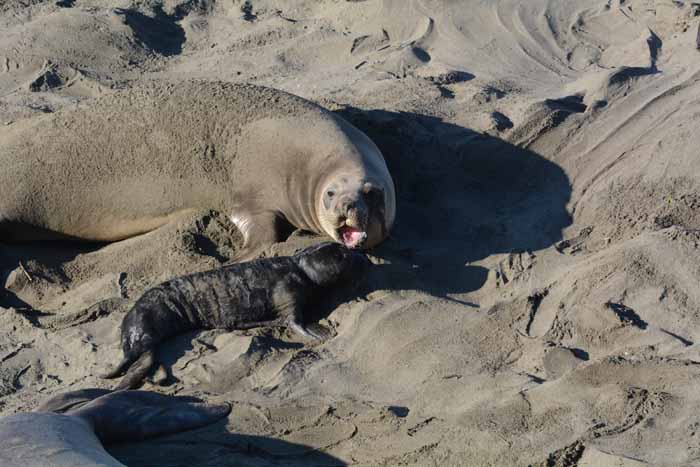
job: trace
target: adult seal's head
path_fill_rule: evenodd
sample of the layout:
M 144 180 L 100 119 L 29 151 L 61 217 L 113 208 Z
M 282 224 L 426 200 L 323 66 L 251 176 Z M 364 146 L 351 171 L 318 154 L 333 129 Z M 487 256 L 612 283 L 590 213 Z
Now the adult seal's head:
M 370 249 L 381 243 L 389 234 L 395 220 L 396 198 L 393 180 L 379 148 L 362 132 L 337 115 L 325 112 L 322 117 L 311 122 L 304 119 L 277 118 L 264 122 L 256 122 L 250 132 L 256 136 L 249 138 L 257 143 L 257 149 L 262 153 L 286 152 L 287 158 L 298 162 L 287 166 L 282 190 L 289 201 L 288 208 L 282 210 L 285 216 L 295 226 L 309 225 L 310 230 L 325 234 L 349 248 Z
M 396 199 L 393 181 L 380 151 L 374 143 L 363 133 L 338 117 L 338 125 L 352 144 L 343 145 L 337 153 L 328 155 L 328 161 L 334 161 L 338 165 L 327 172 L 317 187 L 316 200 L 316 212 L 322 230 L 332 238 L 350 248 L 372 248 L 381 243 L 389 234 L 395 220 Z M 347 160 L 354 160 L 354 164 L 347 164 Z M 338 157 L 341 152 L 346 154 L 342 157 Z
M 249 204 L 233 212 L 232 219 L 244 234 L 247 249 L 266 235 L 255 226 L 263 224 L 260 214 L 245 216 L 242 212 L 260 212 L 265 190 L 275 190 L 276 213 L 294 226 L 326 235 L 349 248 L 369 249 L 378 245 L 389 235 L 395 219 L 396 198 L 393 180 L 380 150 L 364 133 L 340 117 L 320 108 L 302 117 L 282 115 L 255 121 L 245 126 L 237 142 L 239 151 L 258 154 L 259 159 L 270 161 L 265 168 L 270 174 L 264 184 L 243 185 L 249 196 Z M 251 172 L 241 179 L 251 179 L 258 174 Z
M 350 248 L 371 248 L 382 242 L 386 237 L 393 223 L 394 213 L 394 202 L 393 187 L 388 187 L 380 181 L 358 176 L 349 176 L 341 174 L 334 174 L 322 188 L 321 192 L 317 197 L 318 202 L 317 211 L 322 228 L 330 237 Z

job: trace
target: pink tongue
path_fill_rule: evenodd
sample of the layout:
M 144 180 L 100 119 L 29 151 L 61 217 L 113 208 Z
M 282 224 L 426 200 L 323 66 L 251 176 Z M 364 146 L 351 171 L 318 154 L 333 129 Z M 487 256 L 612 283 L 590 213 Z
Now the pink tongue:
M 362 239 L 362 232 L 354 228 L 350 227 L 345 227 L 342 231 L 342 235 L 343 241 L 346 246 L 352 247 L 358 244 Z

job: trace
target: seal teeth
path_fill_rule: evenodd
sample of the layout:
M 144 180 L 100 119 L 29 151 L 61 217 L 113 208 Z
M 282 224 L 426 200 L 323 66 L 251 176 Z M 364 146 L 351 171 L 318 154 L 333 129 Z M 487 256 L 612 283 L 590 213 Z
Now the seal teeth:
M 361 222 L 358 222 L 358 219 L 348 217 L 345 221 L 344 227 L 348 227 L 354 229 L 360 230 L 364 230 L 361 224 Z

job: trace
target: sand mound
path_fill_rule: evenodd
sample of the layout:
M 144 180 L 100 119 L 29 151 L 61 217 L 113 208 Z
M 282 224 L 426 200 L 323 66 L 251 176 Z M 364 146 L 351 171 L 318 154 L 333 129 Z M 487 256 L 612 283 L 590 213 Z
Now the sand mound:
M 375 266 L 361 295 L 312 310 L 336 335 L 326 343 L 309 347 L 285 331 L 209 331 L 183 335 L 162 346 L 158 356 L 168 370 L 151 389 L 233 402 L 234 409 L 225 423 L 144 443 L 112 447 L 113 454 L 129 465 L 491 465 L 582 466 L 692 465 L 698 461 L 697 430 L 700 322 L 699 213 L 698 53 L 695 47 L 699 10 L 692 2 L 600 1 L 309 1 L 252 0 L 229 2 L 172 0 L 104 1 L 6 1 L 0 8 L 0 138 L 20 122 L 146 79 L 247 81 L 277 87 L 319 102 L 365 131 L 381 148 L 397 184 L 398 214 L 393 236 L 371 255 Z M 0 262 L 7 291 L 0 304 L 0 412 L 6 414 L 33 408 L 51 392 L 108 385 L 96 375 L 119 358 L 118 326 L 126 311 L 145 289 L 170 277 L 225 265 L 240 247 L 240 236 L 222 213 L 200 212 L 176 225 L 112 245 L 0 245 Z M 285 242 L 272 246 L 265 255 L 289 254 L 320 239 L 297 231 Z

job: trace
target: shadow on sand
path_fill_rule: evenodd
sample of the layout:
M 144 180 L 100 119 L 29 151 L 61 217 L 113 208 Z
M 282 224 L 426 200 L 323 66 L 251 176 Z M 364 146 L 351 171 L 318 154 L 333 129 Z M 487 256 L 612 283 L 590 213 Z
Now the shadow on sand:
M 397 215 L 391 238 L 377 249 L 376 254 L 409 265 L 428 291 L 440 295 L 473 291 L 482 287 L 488 272 L 485 268 L 468 264 L 494 254 L 533 251 L 549 247 L 562 239 L 562 230 L 572 222 L 566 209 L 571 193 L 571 186 L 567 176 L 558 165 L 529 150 L 510 144 L 502 139 L 445 122 L 438 118 L 412 113 L 366 110 L 349 107 L 337 112 L 367 134 L 382 151 L 394 179 L 397 193 Z
M 142 44 L 157 53 L 166 57 L 178 55 L 182 52 L 182 47 L 186 40 L 185 30 L 176 22 L 182 19 L 182 16 L 176 14 L 172 16 L 168 15 L 160 8 L 155 8 L 153 16 L 148 16 L 136 10 L 129 9 L 119 10 L 124 16 L 125 23 L 133 30 L 135 35 Z
M 247 466 L 264 467 L 269 466 L 306 467 L 341 467 L 349 464 L 337 458 L 319 451 L 312 447 L 269 437 L 231 433 L 226 426 L 226 419 L 203 428 L 141 442 L 106 446 L 107 451 L 121 462 L 130 466 L 188 467 L 199 466 L 236 467 Z

